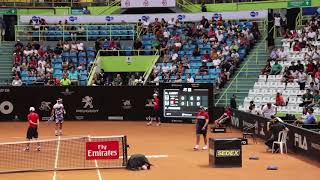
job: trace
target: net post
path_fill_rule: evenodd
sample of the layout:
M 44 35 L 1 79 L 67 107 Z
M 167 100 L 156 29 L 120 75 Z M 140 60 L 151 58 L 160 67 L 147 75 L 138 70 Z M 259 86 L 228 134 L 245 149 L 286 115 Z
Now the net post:
M 122 141 L 123 147 L 122 145 L 123 151 L 123 167 L 126 167 L 127 163 L 127 159 L 128 161 L 127 156 L 127 146 L 128 148 L 127 143 L 127 138 L 128 137 L 124 136 L 122 138 L 123 143 Z

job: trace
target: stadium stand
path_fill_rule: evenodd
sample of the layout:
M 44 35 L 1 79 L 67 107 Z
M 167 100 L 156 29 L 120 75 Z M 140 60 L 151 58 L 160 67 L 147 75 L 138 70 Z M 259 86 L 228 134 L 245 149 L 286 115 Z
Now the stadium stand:
M 292 114 L 302 113 L 305 107 L 309 106 L 319 107 L 319 72 L 320 68 L 319 63 L 320 56 L 319 43 L 320 38 L 319 27 L 320 16 L 316 13 L 301 29 L 288 31 L 284 32 L 282 42 L 282 47 L 277 49 L 272 50 L 267 66 L 262 71 L 262 75 L 259 76 L 259 80 L 255 83 L 254 88 L 249 91 L 249 96 L 245 98 L 243 105 L 239 107 L 240 110 L 249 111 L 250 101 L 254 101 L 257 109 L 259 109 L 267 103 L 271 103 L 275 104 L 277 99 L 276 94 L 283 96 L 285 103 L 277 107 L 277 112 Z M 319 108 L 315 108 L 315 114 L 319 114 L 320 112 Z M 306 100 L 311 99 L 310 103 Z M 310 89 L 310 93 L 306 92 Z
M 225 21 L 221 18 L 217 20 L 213 19 L 210 21 L 204 17 L 199 24 L 194 23 L 180 24 L 179 21 L 173 22 L 166 22 L 166 28 L 160 29 L 154 33 L 148 33 L 142 36 L 142 44 L 144 49 L 158 48 L 161 52 L 161 59 L 154 68 L 151 77 L 152 82 L 187 82 L 187 78 L 191 82 L 203 83 L 210 82 L 216 82 L 221 89 L 230 76 L 243 60 L 256 41 L 260 36 L 259 30 L 256 24 L 250 21 L 242 22 L 237 22 Z

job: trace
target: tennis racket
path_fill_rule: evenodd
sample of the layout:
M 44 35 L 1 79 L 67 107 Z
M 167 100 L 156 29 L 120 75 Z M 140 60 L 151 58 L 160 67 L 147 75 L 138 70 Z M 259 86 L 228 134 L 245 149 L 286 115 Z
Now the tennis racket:
M 50 115 L 52 116 L 48 119 L 47 123 L 49 127 L 51 123 L 52 122 L 54 121 L 54 115 Z

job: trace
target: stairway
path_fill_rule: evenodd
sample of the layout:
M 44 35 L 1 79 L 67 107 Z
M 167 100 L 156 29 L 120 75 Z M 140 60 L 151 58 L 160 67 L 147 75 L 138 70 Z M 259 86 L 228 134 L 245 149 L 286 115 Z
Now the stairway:
M 233 94 L 237 96 L 236 97 L 237 105 L 243 104 L 244 98 L 248 95 L 249 89 L 253 88 L 254 84 L 258 79 L 262 68 L 266 65 L 266 61 L 269 56 L 265 49 L 265 41 L 259 40 L 247 56 L 244 61 L 237 70 L 231 80 L 226 83 L 225 87 L 218 95 L 215 102 L 215 106 L 223 107 L 230 104 L 230 98 Z
M 11 82 L 12 74 L 11 75 L 12 63 L 12 53 L 15 42 L 1 42 L 0 45 L 0 86 L 6 85 Z

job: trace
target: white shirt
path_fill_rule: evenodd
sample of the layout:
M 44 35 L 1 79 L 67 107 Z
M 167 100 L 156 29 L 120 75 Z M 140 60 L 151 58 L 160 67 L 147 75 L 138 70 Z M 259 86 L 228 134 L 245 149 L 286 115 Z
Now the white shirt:
M 194 78 L 192 77 L 188 78 L 187 79 L 187 83 L 194 83 Z
M 170 32 L 168 31 L 164 31 L 163 34 L 164 38 L 169 38 L 170 34 Z
M 275 17 L 274 20 L 274 25 L 278 27 L 282 26 L 281 25 L 280 21 L 281 23 L 281 17 Z
M 313 38 L 312 39 L 316 37 L 316 32 L 312 31 L 314 32 L 310 32 L 307 34 L 309 38 Z
M 174 27 L 175 23 L 174 19 L 172 20 L 171 18 L 168 22 L 168 27 Z
M 221 42 L 222 41 L 224 37 L 223 34 L 217 34 L 216 36 L 219 42 Z
M 144 28 L 148 28 L 150 24 L 150 22 L 148 21 L 143 21 L 143 24 Z
M 43 67 L 39 67 L 38 66 L 37 71 L 42 74 L 43 73 L 45 72 L 45 68 L 42 66 Z
M 262 115 L 267 118 L 271 118 L 271 115 L 275 115 L 276 113 L 276 106 L 275 105 L 271 105 L 270 110 L 267 105 L 265 105 L 262 110 Z
M 21 70 L 19 66 L 15 67 L 13 67 L 12 70 L 12 72 L 20 72 Z
M 307 77 L 306 73 L 302 72 L 304 73 L 299 73 L 298 76 L 298 80 L 301 84 L 302 83 L 307 81 Z
M 84 49 L 84 44 L 83 43 L 79 43 L 77 44 L 77 48 L 79 51 L 83 51 Z
M 19 78 L 19 80 L 15 80 L 15 78 L 12 82 L 12 86 L 22 86 L 22 82 Z
M 166 65 L 164 66 L 162 66 L 162 70 L 165 74 L 166 73 L 168 72 L 170 68 Z
M 214 66 L 219 66 L 221 64 L 221 60 L 219 59 L 215 59 L 217 60 L 213 60 L 212 62 Z
M 38 65 L 42 64 L 44 67 L 46 65 L 46 61 L 42 60 L 39 60 L 38 63 Z

